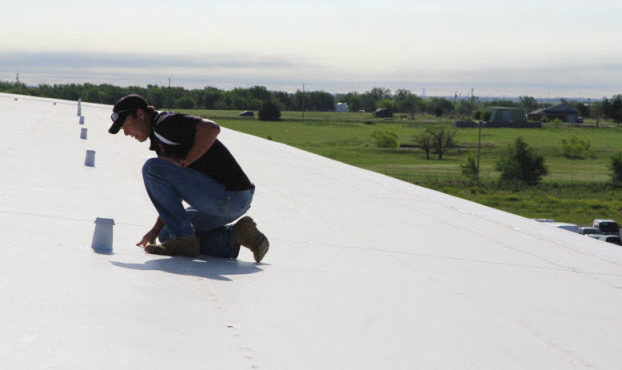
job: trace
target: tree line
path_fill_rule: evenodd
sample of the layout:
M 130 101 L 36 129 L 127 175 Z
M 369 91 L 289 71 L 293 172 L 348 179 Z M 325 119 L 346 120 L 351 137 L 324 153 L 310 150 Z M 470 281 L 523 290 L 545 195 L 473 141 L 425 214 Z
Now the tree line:
M 12 82 L 0 82 L 0 91 L 4 92 L 61 99 L 74 100 L 80 98 L 86 102 L 109 104 L 113 104 L 122 96 L 133 93 L 143 96 L 150 104 L 159 109 L 206 109 L 229 110 L 258 110 L 265 101 L 277 102 L 282 110 L 300 110 L 304 109 L 308 111 L 330 111 L 335 109 L 335 97 L 330 93 L 323 91 L 298 91 L 291 93 L 280 91 L 269 91 L 265 86 L 255 86 L 247 88 L 235 88 L 228 91 L 209 86 L 201 89 L 187 89 L 183 87 L 173 86 L 169 87 L 156 85 L 119 87 L 109 84 L 41 84 L 37 86 L 28 86 Z
M 412 120 L 416 114 L 427 113 L 439 116 L 451 114 L 454 118 L 471 118 L 480 119 L 487 108 L 495 106 L 523 108 L 527 112 L 552 105 L 539 102 L 532 96 L 521 96 L 517 99 L 482 100 L 476 97 L 450 99 L 443 97 L 421 98 L 407 89 L 398 89 L 393 93 L 388 88 L 376 87 L 362 93 L 355 92 L 334 95 L 325 91 L 297 91 L 293 93 L 281 91 L 271 91 L 263 86 L 254 86 L 247 88 L 235 88 L 228 91 L 208 86 L 201 89 L 187 89 L 179 86 L 171 87 L 155 85 L 122 87 L 109 84 L 41 84 L 37 86 L 28 86 L 14 82 L 0 82 L 0 91 L 28 95 L 71 100 L 81 99 L 86 102 L 113 104 L 121 97 L 130 93 L 136 93 L 146 98 L 149 103 L 160 109 L 207 109 L 230 110 L 258 110 L 264 102 L 269 101 L 278 104 L 281 110 L 300 111 L 334 111 L 336 102 L 347 103 L 350 111 L 359 111 L 372 112 L 377 109 L 385 108 L 394 112 L 410 114 Z M 610 98 L 604 98 L 590 103 L 562 101 L 575 106 L 581 116 L 618 122 L 622 122 L 622 95 L 616 95 Z

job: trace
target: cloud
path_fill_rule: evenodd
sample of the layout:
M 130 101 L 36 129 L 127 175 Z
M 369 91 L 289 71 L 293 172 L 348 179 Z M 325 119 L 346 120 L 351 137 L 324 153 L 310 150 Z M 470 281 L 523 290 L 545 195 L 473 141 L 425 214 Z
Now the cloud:
M 210 55 L 139 54 L 88 53 L 80 52 L 47 52 L 39 53 L 18 52 L 14 53 L 0 53 L 0 68 L 43 69 L 73 69 L 80 68 L 84 69 L 103 68 L 193 68 L 283 68 L 292 67 L 294 62 L 281 58 L 248 56 L 244 55 L 224 55 L 220 54 Z
M 27 84 L 84 82 L 129 85 L 166 84 L 169 77 L 173 79 L 173 84 L 190 88 L 213 86 L 226 89 L 256 85 L 262 85 L 272 90 L 296 91 L 305 83 L 308 89 L 335 92 L 364 91 L 376 86 L 394 90 L 402 88 L 417 92 L 425 88 L 429 95 L 469 94 L 472 87 L 481 96 L 502 95 L 513 96 L 520 95 L 547 96 L 599 97 L 621 93 L 622 79 L 622 64 L 618 63 L 563 65 L 542 65 L 507 68 L 433 69 L 388 68 L 379 72 L 359 71 L 346 64 L 339 67 L 328 67 L 318 61 L 279 57 L 235 54 L 206 54 L 186 55 L 164 54 L 125 54 L 70 52 L 49 52 L 39 53 L 16 52 L 0 54 L 0 80 L 12 80 L 16 73 L 20 73 L 20 79 Z

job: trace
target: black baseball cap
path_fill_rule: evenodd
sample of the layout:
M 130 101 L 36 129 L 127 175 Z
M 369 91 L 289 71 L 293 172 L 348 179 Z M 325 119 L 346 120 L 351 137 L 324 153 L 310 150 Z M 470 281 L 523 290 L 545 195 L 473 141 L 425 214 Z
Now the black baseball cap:
M 121 128 L 128 114 L 135 112 L 138 109 L 147 109 L 147 104 L 146 100 L 142 97 L 136 94 L 129 94 L 121 98 L 114 104 L 113 108 L 113 112 L 111 116 L 113 123 L 108 132 L 115 135 Z

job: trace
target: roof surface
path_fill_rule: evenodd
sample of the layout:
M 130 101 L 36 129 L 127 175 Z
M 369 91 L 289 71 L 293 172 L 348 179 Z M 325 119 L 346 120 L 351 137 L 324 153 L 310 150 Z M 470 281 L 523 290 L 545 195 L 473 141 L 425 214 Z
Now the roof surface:
M 573 106 L 569 104 L 565 103 L 558 103 L 549 107 L 536 110 L 529 113 L 530 114 L 553 113 L 578 113 L 578 110 Z
M 263 264 L 252 263 L 252 254 L 244 249 L 236 261 L 208 257 L 192 258 L 152 256 L 134 245 L 154 223 L 156 214 L 144 190 L 139 169 L 150 155 L 148 144 L 108 133 L 110 106 L 82 104 L 89 139 L 81 140 L 75 102 L 0 95 L 0 99 L 2 138 L 0 219 L 4 244 L 0 251 L 0 292 L 2 296 L 0 332 L 0 367 L 4 369 L 130 368 L 135 369 L 431 369 L 618 369 L 622 359 L 619 344 L 622 340 L 622 249 L 610 244 L 314 155 L 288 146 L 225 129 L 220 136 L 258 187 L 250 213 L 272 242 Z M 113 255 L 94 253 L 90 246 L 97 217 L 114 219 Z M 85 150 L 96 150 L 95 167 L 84 167 Z

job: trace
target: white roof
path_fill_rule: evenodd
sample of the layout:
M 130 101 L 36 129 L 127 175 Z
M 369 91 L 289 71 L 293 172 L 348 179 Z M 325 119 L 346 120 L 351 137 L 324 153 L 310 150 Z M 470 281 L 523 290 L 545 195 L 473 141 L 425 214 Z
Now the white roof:
M 579 368 L 618 369 L 622 359 L 619 344 L 622 340 L 622 248 L 527 219 L 320 157 L 285 145 L 224 129 L 220 136 L 258 187 L 250 214 L 271 240 L 271 250 L 261 265 L 252 263 L 252 254 L 244 249 L 237 261 L 209 258 L 172 258 L 149 255 L 134 245 L 155 221 L 155 212 L 143 188 L 140 171 L 143 161 L 151 156 L 146 143 L 107 133 L 111 107 L 82 103 L 89 140 L 80 140 L 76 103 L 25 97 L 15 101 L 11 95 L 0 95 L 2 140 L 0 167 L 0 217 L 3 245 L 0 249 L 0 344 L 0 367 L 7 369 L 129 368 L 136 369 L 319 369 L 560 369 Z M 94 254 L 90 246 L 97 217 L 114 219 L 114 255 Z M 96 150 L 95 168 L 83 166 L 85 150 Z

